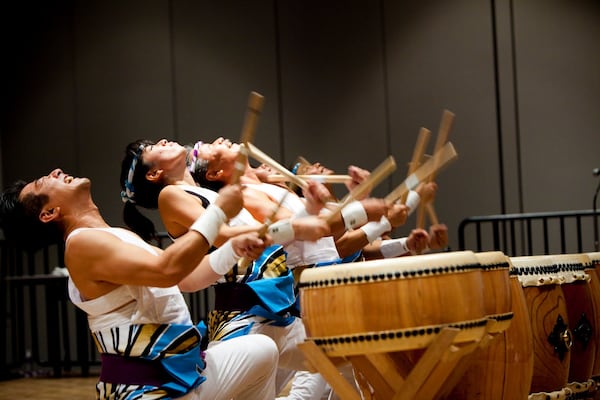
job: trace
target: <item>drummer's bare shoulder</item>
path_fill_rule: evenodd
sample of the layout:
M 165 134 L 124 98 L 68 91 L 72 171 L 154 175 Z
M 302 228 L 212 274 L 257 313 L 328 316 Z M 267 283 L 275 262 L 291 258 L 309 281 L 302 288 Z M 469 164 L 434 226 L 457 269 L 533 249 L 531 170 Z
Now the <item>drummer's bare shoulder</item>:
M 173 221 L 185 227 L 187 227 L 204 212 L 204 208 L 200 199 L 184 191 L 177 185 L 168 185 L 160 191 L 158 202 L 158 207 L 161 218 L 166 223 Z M 168 225 L 166 229 L 170 230 Z
M 162 249 L 152 246 L 154 254 L 136 245 L 124 241 L 112 233 L 105 230 L 93 229 L 83 229 L 68 239 L 65 249 L 65 262 L 71 274 L 77 277 L 84 277 L 93 281 L 103 281 L 115 284 L 140 284 L 140 279 L 147 280 L 146 276 L 140 277 L 140 273 L 145 270 L 159 270 L 156 255 L 162 253 Z M 122 234 L 136 236 L 131 232 L 122 228 Z M 158 280 L 151 283 L 159 284 Z

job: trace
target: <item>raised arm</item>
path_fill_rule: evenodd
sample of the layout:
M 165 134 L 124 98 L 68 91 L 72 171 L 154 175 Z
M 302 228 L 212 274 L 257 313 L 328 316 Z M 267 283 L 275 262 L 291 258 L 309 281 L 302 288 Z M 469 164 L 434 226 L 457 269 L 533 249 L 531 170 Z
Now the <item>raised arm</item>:
M 111 290 L 117 286 L 126 284 L 168 287 L 176 284 L 191 272 L 200 263 L 217 236 L 220 226 L 230 217 L 238 213 L 242 205 L 241 188 L 237 185 L 223 188 L 215 204 L 208 207 L 201 217 L 194 222 L 189 232 L 163 251 L 147 244 L 131 232 L 124 230 L 124 234 L 131 235 L 131 240 L 124 241 L 110 232 L 94 229 L 84 230 L 73 236 L 66 242 L 65 263 L 69 269 L 72 278 L 82 294 L 87 298 L 95 298 Z M 215 281 L 219 276 L 218 271 L 213 270 Z M 141 245 L 132 244 L 137 242 Z

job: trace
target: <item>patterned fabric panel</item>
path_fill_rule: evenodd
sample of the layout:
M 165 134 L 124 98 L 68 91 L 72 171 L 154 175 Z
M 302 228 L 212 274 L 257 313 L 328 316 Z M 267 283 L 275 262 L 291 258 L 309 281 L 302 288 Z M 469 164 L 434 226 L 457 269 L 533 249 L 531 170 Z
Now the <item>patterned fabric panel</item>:
M 91 333 L 100 353 L 114 354 L 126 357 L 137 357 L 148 360 L 159 360 L 172 380 L 159 388 L 151 385 L 137 385 L 115 382 L 98 382 L 97 387 L 97 399 L 121 399 L 125 400 L 140 399 L 164 399 L 182 396 L 201 384 L 205 379 L 201 374 L 205 366 L 200 349 L 201 339 L 207 328 L 202 324 L 193 326 L 170 324 L 140 324 L 115 327 Z

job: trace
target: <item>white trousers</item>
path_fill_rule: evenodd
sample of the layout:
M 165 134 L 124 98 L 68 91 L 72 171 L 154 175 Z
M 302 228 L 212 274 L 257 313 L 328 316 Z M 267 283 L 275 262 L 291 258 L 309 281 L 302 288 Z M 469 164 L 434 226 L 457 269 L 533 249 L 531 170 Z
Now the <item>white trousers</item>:
M 210 342 L 205 355 L 206 367 L 202 374 L 206 377 L 205 381 L 192 392 L 181 398 L 185 400 L 271 400 L 275 398 L 275 381 L 278 362 L 278 350 L 273 340 L 264 335 L 247 335 L 220 342 Z
M 311 373 L 307 371 L 298 371 L 293 378 L 294 379 L 288 395 L 284 397 L 277 397 L 277 400 L 340 400 L 336 393 L 332 391 L 330 386 L 320 374 L 316 373 Z M 355 386 L 359 395 L 362 399 L 362 394 L 354 377 L 352 365 L 347 363 L 337 367 L 343 377 L 350 383 Z
M 305 357 L 303 353 L 296 345 L 305 341 L 306 337 L 306 333 L 305 328 L 300 318 L 295 318 L 293 323 L 282 327 L 259 323 L 255 323 L 249 332 L 263 334 L 270 337 L 276 344 L 279 351 L 279 361 L 276 382 L 276 393 L 281 392 L 289 380 L 292 378 L 296 371 L 305 369 L 304 362 Z

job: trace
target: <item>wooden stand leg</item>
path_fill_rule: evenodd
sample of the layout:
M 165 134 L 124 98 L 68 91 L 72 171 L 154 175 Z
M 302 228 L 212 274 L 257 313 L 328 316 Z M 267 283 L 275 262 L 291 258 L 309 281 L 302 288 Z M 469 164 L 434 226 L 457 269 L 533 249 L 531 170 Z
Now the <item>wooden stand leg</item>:
M 486 348 L 492 340 L 499 336 L 496 332 L 490 334 L 489 329 L 494 323 L 493 321 L 489 321 L 487 327 L 487 331 L 479 341 L 470 342 L 461 348 L 462 355 L 459 362 L 452 368 L 452 372 L 449 377 L 447 377 L 445 386 L 438 393 L 438 398 L 446 398 L 460 381 L 471 365 L 474 359 L 477 355 L 477 350 Z
M 369 383 L 375 390 L 376 398 L 388 399 L 392 398 L 404 381 L 403 375 L 399 373 L 393 360 L 388 353 L 372 353 L 364 355 L 347 357 L 357 371 L 364 376 Z
M 347 357 L 359 376 L 359 380 L 364 378 L 367 382 L 364 386 L 373 390 L 369 395 L 377 399 L 410 400 L 429 400 L 437 398 L 448 383 L 448 379 L 456 369 L 464 369 L 463 364 L 469 361 L 468 355 L 478 348 L 489 343 L 490 337 L 486 336 L 466 343 L 454 344 L 454 340 L 461 329 L 447 327 L 443 329 L 428 347 L 407 376 L 389 353 L 372 353 Z M 310 367 L 320 373 L 327 381 L 339 397 L 344 400 L 359 400 L 360 396 L 356 388 L 347 381 L 340 373 L 330 358 L 323 353 L 313 341 L 308 340 L 298 345 L 305 355 Z
M 342 400 L 360 400 L 360 396 L 356 390 L 339 372 L 335 366 L 331 361 L 318 347 L 313 341 L 308 340 L 298 345 L 298 347 L 302 350 L 308 361 L 325 379 L 336 393 Z
M 438 335 L 430 345 L 419 361 L 411 371 L 403 385 L 394 397 L 394 400 L 404 400 L 413 399 L 424 383 L 428 381 L 429 376 L 437 364 L 452 345 L 454 339 L 461 330 L 454 328 L 445 328 Z
M 405 384 L 397 393 L 393 400 L 408 399 L 417 399 L 421 400 L 438 398 L 449 392 L 457 381 L 452 378 L 458 371 L 459 377 L 465 371 L 471 360 L 468 356 L 479 348 L 487 346 L 495 336 L 486 333 L 479 339 L 457 345 L 451 342 L 459 331 L 448 328 L 443 330 L 429 347 L 407 378 Z
M 378 400 L 374 396 L 373 390 L 371 385 L 363 373 L 357 370 L 354 370 L 354 376 L 357 383 L 363 400 Z
M 432 370 L 424 385 L 422 385 L 413 399 L 430 399 L 439 398 L 442 393 L 451 389 L 457 381 L 450 381 L 449 378 L 455 370 L 459 369 L 464 371 L 470 362 L 469 354 L 479 347 L 477 342 L 470 343 L 461 345 L 460 347 L 454 346 L 449 347 L 441 359 Z

